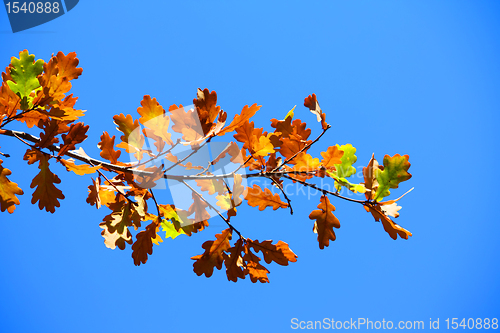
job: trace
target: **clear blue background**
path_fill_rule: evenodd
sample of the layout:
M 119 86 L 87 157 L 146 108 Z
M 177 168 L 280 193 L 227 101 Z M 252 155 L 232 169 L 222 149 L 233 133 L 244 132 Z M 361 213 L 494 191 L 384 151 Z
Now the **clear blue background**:
M 270 118 L 281 118 L 297 103 L 296 115 L 309 123 L 315 137 L 320 131 L 313 115 L 302 106 L 304 97 L 315 92 L 333 127 L 311 152 L 316 154 L 334 144 L 352 143 L 357 149 L 358 165 L 366 165 L 373 152 L 380 162 L 385 154 L 410 154 L 412 179 L 393 192 L 394 198 L 414 186 L 415 190 L 399 202 L 403 207 L 397 222 L 414 233 L 410 239 L 393 241 L 360 205 L 333 199 L 341 225 L 335 243 L 320 251 L 308 215 L 317 205 L 320 197 L 292 197 L 295 215 L 286 210 L 260 212 L 245 204 L 234 223 L 248 238 L 286 240 L 299 259 L 287 267 L 270 264 L 270 284 L 252 284 L 248 279 L 235 283 L 227 281 L 224 271 L 216 271 L 210 279 L 193 274 L 191 256 L 202 253 L 201 244 L 225 228 L 215 217 L 207 230 L 190 238 L 182 236 L 156 246 L 148 264 L 134 267 L 130 252 L 105 248 L 98 224 L 108 212 L 85 204 L 90 178 L 67 173 L 60 165 L 52 167 L 59 175 L 66 198 L 54 215 L 32 206 L 30 182 L 39 169 L 22 161 L 24 145 L 11 137 L 0 137 L 1 152 L 12 154 L 3 164 L 13 171 L 11 178 L 26 191 L 14 214 L 1 213 L 0 332 L 249 332 L 279 332 L 291 330 L 291 319 L 308 320 L 367 318 L 371 320 L 424 320 L 427 329 L 430 318 L 439 319 L 443 329 L 446 318 L 500 318 L 498 184 L 497 180 L 500 67 L 500 3 L 493 1 L 377 1 L 198 2 L 81 1 L 72 11 L 55 20 L 24 32 L 12 34 L 5 11 L 0 10 L 0 63 L 5 67 L 23 48 L 47 61 L 52 53 L 76 51 L 84 72 L 72 85 L 80 108 L 88 110 L 83 120 L 90 125 L 89 138 L 83 145 L 88 154 L 98 155 L 97 144 L 104 129 L 118 135 L 111 117 L 119 112 L 134 115 L 144 94 L 155 96 L 165 108 L 174 103 L 191 104 L 199 86 L 218 91 L 219 103 L 231 119 L 246 103 L 264 105 L 252 120 L 269 130 Z

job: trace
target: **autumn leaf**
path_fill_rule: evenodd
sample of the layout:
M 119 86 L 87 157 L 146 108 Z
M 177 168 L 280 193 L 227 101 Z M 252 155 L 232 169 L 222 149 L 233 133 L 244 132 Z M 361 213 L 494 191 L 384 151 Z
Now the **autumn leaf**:
M 75 145 L 81 143 L 88 137 L 85 133 L 89 130 L 89 125 L 85 125 L 81 122 L 75 124 L 71 124 L 71 125 L 67 134 L 62 134 L 63 145 L 61 146 L 59 151 L 58 156 L 62 156 L 68 151 L 76 149 Z
M 318 241 L 320 249 L 324 249 L 325 245 L 328 248 L 330 240 L 334 241 L 336 238 L 333 228 L 340 228 L 340 224 L 338 220 L 332 212 L 335 211 L 335 207 L 330 203 L 328 197 L 325 195 L 323 195 L 320 200 L 320 204 L 316 207 L 320 210 L 315 210 L 310 213 L 309 219 L 316 220 L 314 226 L 313 231 L 318 234 Z
M 25 50 L 19 53 L 19 59 L 12 57 L 11 62 L 12 66 L 10 70 L 10 75 L 13 81 L 6 81 L 10 89 L 21 98 L 21 108 L 25 110 L 29 109 L 28 98 L 33 90 L 41 86 L 37 76 L 42 74 L 44 61 L 40 59 L 35 62 L 35 56 L 29 54 L 27 50 Z
M 378 188 L 378 182 L 376 177 L 381 170 L 379 169 L 379 165 L 377 161 L 374 157 L 373 153 L 372 156 L 367 166 L 368 167 L 363 167 L 364 184 L 366 189 L 365 195 L 367 200 L 371 200 L 375 198 L 375 194 Z
M 409 157 L 408 155 L 402 155 L 397 154 L 392 157 L 385 155 L 383 162 L 384 167 L 383 171 L 379 172 L 376 177 L 379 185 L 376 193 L 374 199 L 375 200 L 382 199 L 390 194 L 389 188 L 393 189 L 398 188 L 400 182 L 406 181 L 413 176 L 407 172 L 411 165 L 408 161 Z
M 250 275 L 251 282 L 255 283 L 258 281 L 262 283 L 269 283 L 269 280 L 267 276 L 269 272 L 266 268 L 259 263 L 261 259 L 256 255 L 252 253 L 250 247 L 248 243 L 245 243 L 244 250 L 245 254 L 243 258 L 245 268 L 244 273 Z
M 113 118 L 116 125 L 119 126 L 116 128 L 124 134 L 121 137 L 122 142 L 116 146 L 125 149 L 127 153 L 135 153 L 136 158 L 141 161 L 142 157 L 142 148 L 144 144 L 144 137 L 139 130 L 136 130 L 140 125 L 138 120 L 133 120 L 131 115 L 124 116 L 122 113 L 119 115 L 115 115 Z
M 329 126 L 326 122 L 325 119 L 325 115 L 322 111 L 317 100 L 317 98 L 315 94 L 314 93 L 305 98 L 304 102 L 304 106 L 308 108 L 312 113 L 316 115 L 318 123 L 320 121 L 324 130 Z
M 313 177 L 316 174 L 312 171 L 318 171 L 321 165 L 318 158 L 313 158 L 311 155 L 304 152 L 300 152 L 295 158 L 296 163 L 291 170 L 301 172 L 313 172 L 310 174 L 293 174 L 293 178 L 301 180 L 305 180 Z
M 340 149 L 338 145 L 334 145 L 336 146 L 329 146 L 326 152 L 322 152 L 320 153 L 323 158 L 321 162 L 321 166 L 322 164 L 326 169 L 331 170 L 336 170 L 336 165 L 341 164 L 342 162 L 341 158 L 343 157 L 344 153 L 344 151 Z
M 238 278 L 245 279 L 245 273 L 243 259 L 241 255 L 242 251 L 244 251 L 243 241 L 240 237 L 236 242 L 233 247 L 230 248 L 226 251 L 229 253 L 223 253 L 224 262 L 226 267 L 226 274 L 229 281 L 237 282 Z
M 11 117 L 15 115 L 17 110 L 20 106 L 21 98 L 14 92 L 10 89 L 7 83 L 3 82 L 0 88 L 0 116 L 4 115 L 7 117 Z
M 165 111 L 155 98 L 151 99 L 150 95 L 145 95 L 141 103 L 141 107 L 138 108 L 137 111 L 142 117 L 138 121 L 151 130 L 154 135 L 162 139 L 166 143 L 172 145 L 171 134 L 168 130 L 170 119 L 165 113 Z M 148 134 L 148 131 L 144 132 Z
M 51 172 L 49 168 L 48 158 L 45 154 L 40 158 L 39 167 L 40 171 L 32 181 L 30 187 L 35 189 L 31 202 L 33 204 L 38 203 L 40 210 L 44 209 L 48 212 L 55 213 L 55 207 L 60 207 L 59 199 L 64 199 L 65 197 L 62 193 L 54 184 L 59 184 L 61 181 L 58 176 Z
M 148 253 L 150 256 L 153 252 L 153 242 L 152 240 L 156 238 L 156 234 L 157 222 L 151 222 L 146 228 L 146 230 L 142 231 L 137 234 L 135 243 L 132 246 L 132 257 L 136 266 L 139 266 L 141 263 L 144 264 L 148 261 Z
M 396 240 L 398 235 L 403 239 L 407 239 L 413 234 L 405 229 L 401 227 L 390 219 L 382 210 L 380 204 L 376 203 L 377 204 L 365 204 L 364 206 L 366 210 L 370 212 L 376 221 L 382 222 L 385 231 L 389 234 L 392 239 Z
M 231 132 L 235 130 L 241 126 L 245 123 L 259 110 L 261 106 L 256 105 L 258 104 L 253 104 L 252 106 L 248 107 L 248 105 L 245 105 L 239 115 L 235 115 L 232 122 L 221 131 L 217 135 L 221 136 L 229 132 Z
M 194 218 L 196 222 L 202 221 L 210 219 L 210 214 L 206 211 L 206 207 L 208 207 L 207 203 L 204 202 L 198 195 L 193 192 L 192 194 L 193 202 L 188 211 L 188 215 L 195 214 Z
M 336 146 L 338 150 L 343 152 L 340 163 L 335 165 L 337 175 L 341 178 L 347 178 L 356 173 L 356 168 L 352 166 L 357 160 L 357 157 L 355 156 L 356 148 L 349 144 L 344 145 L 340 146 L 337 144 Z
M 45 148 L 59 141 L 56 136 L 69 130 L 69 127 L 65 124 L 57 120 L 52 119 L 44 121 L 43 128 L 44 132 L 40 132 L 40 141 L 34 146 L 41 148 Z
M 282 266 L 287 266 L 291 262 L 297 262 L 297 255 L 292 251 L 290 249 L 287 243 L 279 241 L 274 245 L 271 240 L 260 242 L 258 240 L 252 241 L 251 239 L 247 239 L 248 246 L 254 249 L 257 254 L 260 250 L 263 254 L 265 262 L 269 264 L 273 261 Z
M 207 191 L 209 195 L 213 195 L 217 192 L 219 194 L 223 194 L 226 190 L 225 184 L 223 180 L 221 179 L 196 179 L 196 184 L 200 187 L 201 191 Z
M 162 220 L 161 224 L 162 228 L 165 233 L 165 238 L 170 238 L 174 239 L 180 235 L 184 234 L 185 235 L 186 234 L 183 229 L 176 230 L 176 229 L 172 222 L 171 222 L 167 220 Z
M 22 189 L 19 188 L 16 183 L 13 182 L 8 179 L 7 176 L 11 175 L 11 171 L 8 169 L 2 166 L 3 161 L 0 159 L 0 210 L 3 212 L 7 210 L 9 213 L 13 213 L 16 207 L 14 206 L 20 204 L 20 202 L 16 195 L 22 195 L 23 193 Z
M 274 196 L 271 191 L 266 187 L 264 192 L 258 185 L 254 184 L 252 188 L 248 188 L 248 192 L 246 193 L 245 198 L 250 206 L 254 207 L 259 206 L 259 210 L 261 211 L 268 207 L 272 207 L 274 211 L 280 208 L 285 208 L 289 205 L 281 200 L 279 194 L 275 193 Z
M 214 268 L 221 270 L 224 259 L 223 252 L 228 250 L 230 247 L 230 241 L 232 236 L 231 229 L 229 228 L 224 230 L 221 234 L 216 234 L 216 241 L 207 241 L 203 243 L 202 247 L 206 251 L 201 255 L 194 256 L 190 259 L 196 260 L 193 265 L 194 271 L 198 276 L 205 274 L 206 278 L 212 276 Z
M 94 173 L 99 169 L 102 167 L 100 166 L 94 166 L 92 167 L 86 164 L 81 165 L 77 165 L 75 164 L 73 159 L 69 159 L 65 160 L 60 158 L 60 162 L 66 167 L 67 171 L 72 171 L 76 174 L 81 176 Z
M 109 136 L 108 132 L 104 132 L 102 136 L 100 137 L 101 141 L 98 144 L 98 148 L 101 149 L 100 155 L 101 157 L 106 159 L 112 163 L 110 164 L 116 164 L 121 154 L 121 151 L 118 151 L 114 150 L 114 144 L 115 136 L 111 137 Z
M 43 155 L 43 154 L 40 150 L 36 149 L 27 149 L 23 158 L 23 160 L 27 160 L 29 165 L 33 164 L 38 161 L 40 160 Z

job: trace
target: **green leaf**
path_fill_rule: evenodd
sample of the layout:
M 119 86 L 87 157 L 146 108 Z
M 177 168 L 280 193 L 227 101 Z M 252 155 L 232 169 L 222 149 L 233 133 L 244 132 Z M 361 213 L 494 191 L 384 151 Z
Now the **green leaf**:
M 358 184 L 350 183 L 347 179 L 340 177 L 334 172 L 333 172 L 326 170 L 327 174 L 336 181 L 335 186 L 338 191 L 342 188 L 340 187 L 345 187 L 351 191 L 355 193 L 365 193 L 366 189 L 364 185 L 362 184 Z
M 385 155 L 383 162 L 384 167 L 383 171 L 379 172 L 376 177 L 379 185 L 374 200 L 382 199 L 390 194 L 389 188 L 398 188 L 400 182 L 406 181 L 413 176 L 407 171 L 411 165 L 408 161 L 409 157 L 408 155 L 402 156 L 397 154 L 392 157 Z
M 10 70 L 10 75 L 14 81 L 7 81 L 8 87 L 22 99 L 22 105 L 23 109 L 27 109 L 29 104 L 28 98 L 32 91 L 40 87 L 40 84 L 36 76 L 42 74 L 44 61 L 40 59 L 35 62 L 34 61 L 35 56 L 29 54 L 27 50 L 25 50 L 20 53 L 20 60 L 12 56 L 11 65 L 13 66 Z
M 171 222 L 167 220 L 163 220 L 161 223 L 162 228 L 165 233 L 165 238 L 170 238 L 174 239 L 178 236 L 186 233 L 182 230 L 184 229 L 179 229 L 179 231 L 176 230 L 174 226 Z
M 357 157 L 355 156 L 356 148 L 349 144 L 344 145 L 340 146 L 338 144 L 336 145 L 341 151 L 345 152 L 341 158 L 341 164 L 335 165 L 336 169 L 336 174 L 341 178 L 347 178 L 356 173 L 356 168 L 352 166 L 357 160 Z

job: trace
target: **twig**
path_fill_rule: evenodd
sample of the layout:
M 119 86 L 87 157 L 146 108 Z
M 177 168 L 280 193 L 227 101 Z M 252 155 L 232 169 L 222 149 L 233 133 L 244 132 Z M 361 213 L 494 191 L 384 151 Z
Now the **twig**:
M 179 138 L 176 143 L 170 148 L 166 151 L 159 154 L 154 157 L 153 157 L 148 160 L 132 166 L 126 167 L 128 168 L 132 168 L 144 165 L 160 157 L 160 156 L 168 154 L 171 150 L 175 148 L 181 141 Z
M 283 177 L 297 182 L 305 186 L 307 186 L 315 189 L 325 194 L 327 193 L 333 195 L 342 199 L 362 204 L 365 204 L 369 202 L 368 200 L 359 200 L 353 199 L 340 195 L 337 193 L 326 190 L 318 187 L 318 186 L 290 177 L 286 175 L 283 176 Z
M 194 154 L 208 143 L 209 143 L 212 137 L 210 137 L 201 145 L 194 149 L 193 150 L 191 153 L 184 158 L 178 161 L 168 168 L 163 171 L 166 172 L 177 166 L 189 158 Z
M 279 188 L 287 201 L 289 206 L 291 215 L 293 215 L 293 209 L 291 204 L 291 200 L 289 199 L 280 183 L 277 181 L 272 177 L 266 177 L 268 178 Z
M 149 191 L 156 206 L 158 214 L 159 219 L 161 214 L 160 211 L 159 206 L 152 190 L 153 189 L 149 189 Z

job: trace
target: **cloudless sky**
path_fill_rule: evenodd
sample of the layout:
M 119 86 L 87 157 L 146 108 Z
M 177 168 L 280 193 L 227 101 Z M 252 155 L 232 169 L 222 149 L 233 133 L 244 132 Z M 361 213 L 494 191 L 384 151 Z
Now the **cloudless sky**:
M 82 121 L 91 126 L 83 146 L 88 154 L 98 156 L 97 144 L 103 131 L 119 135 L 111 118 L 118 113 L 137 115 L 136 110 L 145 94 L 155 97 L 166 108 L 172 104 L 191 104 L 198 87 L 217 91 L 219 104 L 231 118 L 247 104 L 263 105 L 252 121 L 270 131 L 270 118 L 282 119 L 295 104 L 295 115 L 307 122 L 315 138 L 321 131 L 313 116 L 303 105 L 304 97 L 315 92 L 332 128 L 309 152 L 317 156 L 330 145 L 350 143 L 357 147 L 358 167 L 367 165 L 372 152 L 381 163 L 384 155 L 409 154 L 413 177 L 391 193 L 394 199 L 412 187 L 416 189 L 399 202 L 403 208 L 396 222 L 414 233 L 410 239 L 393 241 L 360 205 L 332 198 L 341 225 L 334 243 L 320 251 L 308 215 L 319 204 L 319 196 L 292 195 L 293 217 L 287 209 L 258 211 L 244 203 L 233 223 L 247 238 L 284 240 L 299 257 L 287 267 L 268 264 L 270 284 L 252 284 L 248 278 L 237 283 L 227 281 L 224 271 L 216 271 L 210 279 L 193 273 L 191 256 L 202 253 L 201 245 L 225 228 L 221 220 L 210 219 L 211 227 L 191 237 L 181 236 L 156 246 L 146 265 L 134 266 L 130 249 L 113 251 L 104 246 L 99 225 L 108 209 L 97 210 L 85 203 L 90 177 L 69 174 L 59 165 L 52 166 L 63 182 L 59 186 L 67 197 L 53 215 L 31 204 L 30 182 L 39 170 L 21 159 L 26 147 L 13 138 L 0 136 L 1 151 L 12 155 L 2 164 L 13 172 L 10 178 L 25 191 L 14 214 L 0 214 L 0 332 L 291 332 L 291 319 L 307 320 L 366 318 L 370 320 L 415 321 L 440 320 L 440 329 L 446 329 L 446 318 L 500 318 L 498 185 L 495 171 L 499 164 L 500 50 L 500 4 L 496 1 L 305 1 L 270 2 L 210 1 L 81 1 L 74 9 L 57 19 L 23 32 L 12 34 L 5 11 L 0 9 L 0 65 L 3 69 L 23 49 L 46 61 L 59 51 L 77 53 L 84 74 L 73 82 L 72 92 L 79 97 L 77 108 L 88 110 Z

